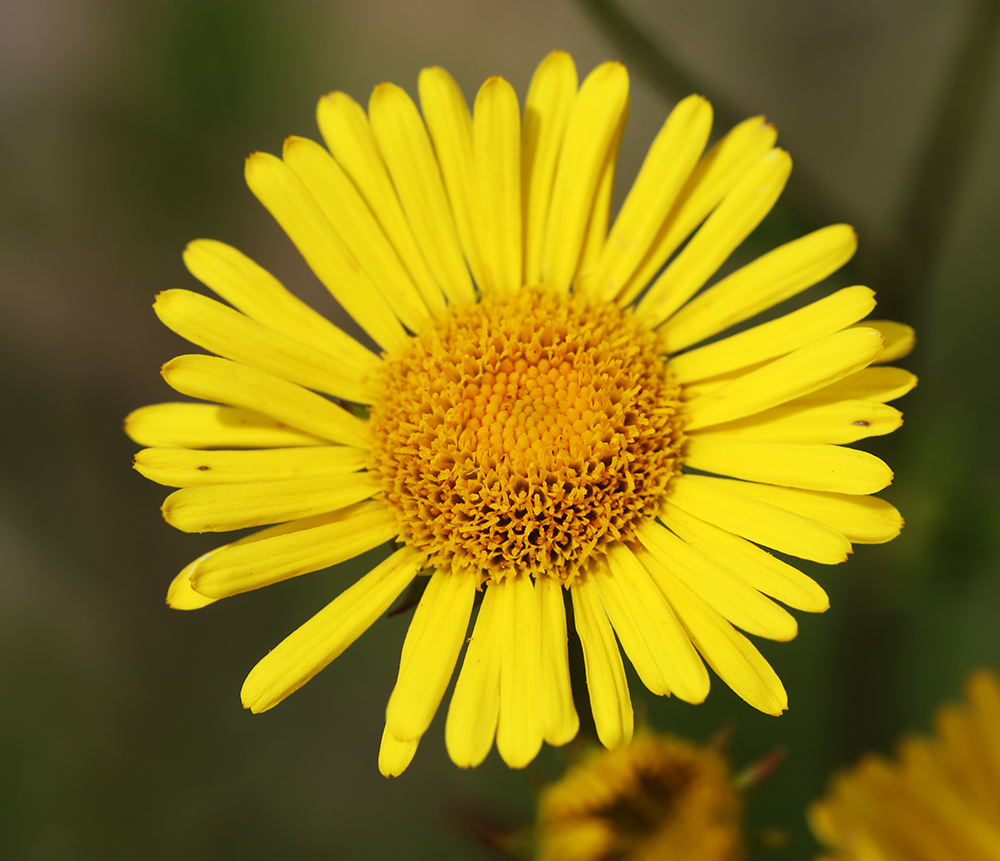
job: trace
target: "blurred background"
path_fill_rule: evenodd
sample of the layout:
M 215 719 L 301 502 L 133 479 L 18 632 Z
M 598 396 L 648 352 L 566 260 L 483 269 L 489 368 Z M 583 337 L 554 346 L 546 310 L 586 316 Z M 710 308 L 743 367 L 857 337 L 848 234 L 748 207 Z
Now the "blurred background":
M 884 493 L 908 519 L 901 538 L 883 547 L 862 547 L 839 568 L 806 568 L 829 591 L 833 608 L 821 617 L 802 616 L 797 642 L 759 644 L 789 690 L 790 710 L 778 720 L 753 712 L 718 681 L 702 707 L 648 697 L 633 676 L 632 694 L 650 726 L 704 740 L 724 724 L 734 731 L 729 754 L 737 768 L 783 744 L 789 759 L 749 803 L 750 828 L 784 830 L 789 844 L 761 855 L 778 861 L 814 855 L 802 812 L 832 773 L 868 749 L 889 750 L 900 731 L 927 728 L 936 702 L 957 696 L 964 674 L 975 665 L 1000 666 L 1000 600 L 997 321 L 1000 308 L 1000 87 L 996 87 L 996 4 L 947 0 L 759 0 L 621 0 L 622 21 L 601 4 L 568 0 L 370 0 L 364 3 L 299 0 L 0 0 L 0 693 L 0 858 L 217 858 L 490 859 L 474 831 L 530 821 L 537 790 L 575 751 L 549 749 L 525 772 L 507 771 L 494 752 L 480 769 L 463 773 L 446 759 L 441 714 L 403 777 L 387 782 L 375 766 L 384 713 L 408 616 L 384 619 L 305 689 L 263 717 L 243 712 L 238 696 L 243 677 L 263 654 L 372 564 L 368 558 L 185 614 L 166 609 L 163 598 L 173 574 L 220 539 L 180 534 L 164 524 L 157 509 L 166 491 L 131 471 L 134 446 L 121 432 L 122 416 L 140 405 L 173 399 L 157 368 L 190 347 L 159 324 L 149 306 L 161 289 L 195 286 L 179 255 L 190 238 L 215 237 L 242 249 L 331 316 L 339 313 L 243 183 L 243 158 L 251 150 L 279 151 L 286 134 L 317 137 L 313 109 L 320 94 L 340 88 L 364 104 L 373 85 L 391 79 L 415 95 L 418 69 L 435 63 L 450 70 L 471 100 L 487 75 L 502 74 L 523 95 L 535 64 L 554 47 L 572 51 L 582 75 L 603 59 L 623 59 L 632 71 L 632 105 L 617 184 L 619 201 L 673 102 L 690 86 L 718 103 L 717 117 L 766 114 L 797 164 L 782 202 L 747 243 L 745 258 L 828 222 L 848 221 L 860 231 L 861 251 L 823 290 L 863 282 L 879 291 L 880 312 L 918 327 L 918 351 L 903 362 L 922 382 L 902 403 L 908 421 L 899 433 L 869 445 L 896 469 L 897 481 Z

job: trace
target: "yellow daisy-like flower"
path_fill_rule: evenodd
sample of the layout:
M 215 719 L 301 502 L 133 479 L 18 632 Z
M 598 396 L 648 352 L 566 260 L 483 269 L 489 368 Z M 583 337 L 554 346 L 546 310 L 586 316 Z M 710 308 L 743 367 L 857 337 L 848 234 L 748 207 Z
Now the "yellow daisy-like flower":
M 1000 861 L 1000 682 L 992 672 L 978 671 L 967 682 L 967 703 L 943 707 L 937 715 L 936 735 L 903 740 L 895 762 L 872 754 L 833 781 L 829 795 L 809 809 L 809 820 L 816 838 L 829 849 L 828 861 Z
M 742 799 L 734 787 L 732 775 L 723 757 L 711 747 L 700 747 L 685 741 L 644 731 L 637 733 L 631 745 L 592 755 L 542 792 L 539 802 L 537 833 L 539 861 L 740 861 L 747 856 L 742 825 Z
M 127 421 L 128 434 L 145 446 L 135 463 L 146 477 L 181 489 L 166 498 L 163 515 L 176 528 L 197 532 L 269 526 L 198 558 L 172 584 L 167 602 L 186 609 L 330 566 L 395 539 L 399 549 L 269 653 L 248 675 L 242 701 L 256 713 L 273 707 L 339 655 L 421 574 L 430 573 L 403 647 L 398 679 L 388 705 L 379 765 L 386 775 L 403 771 L 436 712 L 466 639 L 477 596 L 483 598 L 448 713 L 446 739 L 451 758 L 462 767 L 479 764 L 494 744 L 511 767 L 530 763 L 544 741 L 564 745 L 578 730 L 568 671 L 565 592 L 569 591 L 598 733 L 609 748 L 631 738 L 634 720 L 617 636 L 643 682 L 654 692 L 700 703 L 709 691 L 706 662 L 749 704 L 774 715 L 786 708 L 786 692 L 768 664 L 736 628 L 777 641 L 795 637 L 797 621 L 772 599 L 811 613 L 827 609 L 827 596 L 813 581 L 760 547 L 826 563 L 842 562 L 855 542 L 887 542 L 902 523 L 894 507 L 868 496 L 892 480 L 883 461 L 842 444 L 896 429 L 901 415 L 886 404 L 916 382 L 906 371 L 868 366 L 906 352 L 913 333 L 897 324 L 859 323 L 874 308 L 873 291 L 857 285 L 722 341 L 715 336 L 825 278 L 853 255 L 856 237 L 849 226 L 832 226 L 785 245 L 701 290 L 774 204 L 790 172 L 790 161 L 761 117 L 741 123 L 705 154 L 713 113 L 703 97 L 688 97 L 669 115 L 610 230 L 609 211 L 616 154 L 628 107 L 628 75 L 618 63 L 601 64 L 579 86 L 572 58 L 557 51 L 534 74 L 522 115 L 510 84 L 496 76 L 482 85 L 471 113 L 455 81 L 441 68 L 425 69 L 418 78 L 422 116 L 406 92 L 390 83 L 375 87 L 367 112 L 341 92 L 320 99 L 317 119 L 328 148 L 298 137 L 287 139 L 282 158 L 256 152 L 246 162 L 246 181 L 323 282 L 379 349 L 371 350 L 298 301 L 271 275 L 229 245 L 199 239 L 184 252 L 191 273 L 234 307 L 182 289 L 160 293 L 154 309 L 166 325 L 217 356 L 181 355 L 162 368 L 170 387 L 211 404 L 161 404 L 137 410 Z

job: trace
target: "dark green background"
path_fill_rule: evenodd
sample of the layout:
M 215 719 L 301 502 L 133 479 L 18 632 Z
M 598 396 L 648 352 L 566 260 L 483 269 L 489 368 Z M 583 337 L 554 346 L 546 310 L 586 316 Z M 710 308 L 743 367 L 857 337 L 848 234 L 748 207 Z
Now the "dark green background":
M 0 857 L 16 859 L 255 858 L 438 859 L 491 857 L 469 834 L 481 823 L 526 821 L 542 777 L 559 772 L 565 752 L 549 750 L 526 772 L 509 772 L 494 754 L 475 772 L 460 772 L 445 757 L 439 718 L 403 778 L 386 782 L 375 769 L 384 705 L 394 680 L 406 616 L 382 620 L 330 668 L 276 710 L 257 718 L 240 709 L 239 686 L 257 659 L 364 570 L 370 558 L 185 614 L 164 607 L 165 586 L 180 567 L 220 540 L 170 530 L 157 512 L 165 491 L 134 474 L 120 419 L 136 406 L 172 398 L 156 369 L 187 346 L 160 325 L 149 308 L 157 290 L 195 286 L 179 259 L 185 242 L 203 235 L 236 244 L 332 316 L 338 313 L 242 180 L 243 157 L 254 149 L 278 152 L 287 133 L 317 137 L 312 114 L 319 94 L 341 88 L 363 102 L 376 82 L 391 79 L 414 93 L 418 69 L 434 63 L 450 69 L 470 97 L 489 74 L 504 74 L 523 96 L 534 65 L 553 47 L 569 49 L 583 74 L 603 59 L 631 57 L 571 1 L 376 0 L 366 3 L 245 0 L 0 0 L 0 434 Z M 921 162 L 963 31 L 968 4 L 946 0 L 821 2 L 632 1 L 625 9 L 707 95 L 729 102 L 740 115 L 767 114 L 796 163 L 786 198 L 747 244 L 753 254 L 833 219 L 856 224 L 863 251 L 826 286 L 863 282 L 878 290 L 882 311 L 919 327 L 919 351 L 903 363 L 921 376 L 901 432 L 870 447 L 889 459 L 899 478 L 885 494 L 908 518 L 903 536 L 887 547 L 861 547 L 844 567 L 810 570 L 831 594 L 832 610 L 820 617 L 801 615 L 797 641 L 760 645 L 789 688 L 790 711 L 779 720 L 755 713 L 718 682 L 702 707 L 632 694 L 651 725 L 702 739 L 728 723 L 737 766 L 784 744 L 790 758 L 750 805 L 752 825 L 785 828 L 794 842 L 766 857 L 794 859 L 812 856 L 802 812 L 833 770 L 869 748 L 888 750 L 899 731 L 927 726 L 934 703 L 956 695 L 968 668 L 1000 663 L 998 542 L 997 343 L 1000 261 L 1000 97 L 995 68 L 975 72 L 956 92 L 982 96 L 982 109 L 943 159 Z M 631 122 L 623 145 L 618 200 L 671 104 L 663 90 L 634 70 Z M 952 166 L 955 192 L 907 203 L 916 174 L 947 192 Z M 899 235 L 915 222 L 925 232 L 912 248 Z

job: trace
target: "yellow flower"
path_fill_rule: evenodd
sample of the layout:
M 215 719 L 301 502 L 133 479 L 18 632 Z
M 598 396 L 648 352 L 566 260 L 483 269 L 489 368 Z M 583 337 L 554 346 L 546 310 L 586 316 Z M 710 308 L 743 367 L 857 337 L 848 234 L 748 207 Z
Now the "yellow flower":
M 998 861 L 1000 857 L 1000 683 L 993 673 L 980 670 L 968 679 L 966 704 L 945 706 L 938 712 L 935 736 L 905 738 L 894 762 L 872 754 L 833 781 L 829 795 L 809 808 L 809 820 L 816 838 L 831 850 L 827 861 Z
M 771 598 L 810 613 L 828 608 L 819 585 L 757 545 L 823 563 L 841 563 L 855 542 L 888 542 L 902 526 L 895 508 L 867 495 L 888 485 L 892 472 L 873 455 L 840 445 L 898 428 L 901 414 L 886 404 L 916 382 L 905 370 L 868 367 L 907 352 L 913 332 L 897 324 L 859 323 L 875 307 L 871 289 L 855 286 L 720 341 L 712 338 L 822 280 L 854 254 L 855 234 L 839 224 L 790 242 L 701 290 L 774 204 L 790 172 L 790 161 L 761 117 L 741 123 L 705 154 L 713 113 L 703 97 L 687 97 L 669 115 L 610 230 L 609 212 L 616 153 L 628 107 L 628 73 L 617 63 L 601 64 L 579 86 L 572 58 L 555 51 L 536 70 L 522 115 L 510 84 L 497 76 L 484 83 L 470 112 L 454 80 L 441 68 L 424 69 L 418 81 L 423 120 L 406 92 L 390 83 L 375 87 L 367 112 L 341 92 L 320 99 L 317 119 L 328 148 L 302 138 L 287 139 L 282 158 L 255 152 L 246 163 L 246 180 L 322 281 L 377 348 L 373 351 L 294 298 L 275 278 L 232 247 L 204 239 L 189 244 L 184 259 L 193 275 L 234 307 L 182 289 L 159 294 L 154 309 L 166 325 L 217 356 L 182 355 L 163 366 L 164 379 L 179 393 L 212 403 L 159 404 L 132 413 L 126 430 L 145 449 L 135 460 L 140 473 L 178 490 L 163 505 L 168 523 L 193 533 L 269 526 L 200 557 L 175 578 L 167 602 L 184 610 L 335 564 L 395 539 L 394 553 L 269 653 L 250 673 L 241 695 L 253 712 L 268 710 L 308 681 L 371 625 L 419 575 L 430 574 L 404 643 L 398 679 L 388 704 L 379 768 L 388 775 L 404 770 L 439 706 L 467 636 L 477 596 L 483 598 L 448 713 L 446 739 L 451 758 L 464 768 L 481 763 L 493 744 L 513 768 L 530 763 L 544 741 L 564 745 L 579 729 L 568 676 L 565 592 L 569 591 L 599 738 L 611 748 L 632 736 L 633 714 L 616 634 L 643 682 L 654 692 L 700 703 L 710 688 L 704 661 L 751 706 L 775 715 L 786 709 L 786 693 L 771 667 L 736 628 L 776 641 L 793 639 L 797 621 Z
M 741 861 L 746 855 L 742 824 L 742 800 L 734 788 L 732 775 L 723 757 L 711 747 L 699 747 L 681 740 L 640 730 L 631 745 L 594 754 L 543 791 L 539 803 L 537 833 L 539 861 L 714 861 Z

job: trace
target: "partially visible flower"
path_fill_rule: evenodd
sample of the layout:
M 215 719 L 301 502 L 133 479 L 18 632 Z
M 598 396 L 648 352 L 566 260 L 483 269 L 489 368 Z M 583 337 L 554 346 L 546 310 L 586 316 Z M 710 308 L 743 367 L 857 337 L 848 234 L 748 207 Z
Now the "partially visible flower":
M 828 796 L 812 805 L 807 815 L 815 836 L 828 850 L 822 861 L 1000 861 L 1000 682 L 994 672 L 978 671 L 968 679 L 966 703 L 944 706 L 937 715 L 935 735 L 904 738 L 894 760 L 869 754 L 850 770 L 834 778 Z
M 736 334 L 733 328 L 825 279 L 853 255 L 857 238 L 846 224 L 819 229 L 709 283 L 776 202 L 792 167 L 772 128 L 758 116 L 740 124 L 707 149 L 713 110 L 699 95 L 682 100 L 666 120 L 613 222 L 611 204 L 617 151 L 628 109 L 628 74 L 619 63 L 601 64 L 581 84 L 570 56 L 555 51 L 537 68 L 522 113 L 512 86 L 497 76 L 483 83 L 471 112 L 456 82 L 440 67 L 421 72 L 419 109 L 400 87 L 381 83 L 365 109 L 341 92 L 321 98 L 317 118 L 327 145 L 289 137 L 281 158 L 256 152 L 247 159 L 246 180 L 322 282 L 378 348 L 375 352 L 300 302 L 264 269 L 227 244 L 199 239 L 188 246 L 184 259 L 194 276 L 234 307 L 183 289 L 160 293 L 154 309 L 168 327 L 217 356 L 181 355 L 161 369 L 174 390 L 207 403 L 168 403 L 136 410 L 126 430 L 142 446 L 135 467 L 155 482 L 179 488 L 162 506 L 169 523 L 192 533 L 267 527 L 214 549 L 185 568 L 169 588 L 169 605 L 186 610 L 334 565 L 395 539 L 395 551 L 265 656 L 243 684 L 243 703 L 256 713 L 270 709 L 312 678 L 368 628 L 420 576 L 426 584 L 403 647 L 378 761 L 385 774 L 405 769 L 440 704 L 473 626 L 444 727 L 449 754 L 460 767 L 478 766 L 495 744 L 507 765 L 523 768 L 546 742 L 565 745 L 579 729 L 567 659 L 567 603 L 580 640 L 597 734 L 608 748 L 632 738 L 633 712 L 619 643 L 648 689 L 698 704 L 709 694 L 709 666 L 748 704 L 775 716 L 787 707 L 787 694 L 772 668 L 743 633 L 785 642 L 797 634 L 797 620 L 783 607 L 822 613 L 829 603 L 821 586 L 769 551 L 829 564 L 845 561 L 854 544 L 891 541 L 903 523 L 893 505 L 871 496 L 892 481 L 886 463 L 847 444 L 897 429 L 902 415 L 887 403 L 912 388 L 916 378 L 899 368 L 870 366 L 905 355 L 914 340 L 907 326 L 865 319 L 876 305 L 870 288 L 855 285 Z
M 737 861 L 746 857 L 742 817 L 743 802 L 726 761 L 716 749 L 648 731 L 638 731 L 631 745 L 595 753 L 544 790 L 539 801 L 537 832 L 538 861 Z

